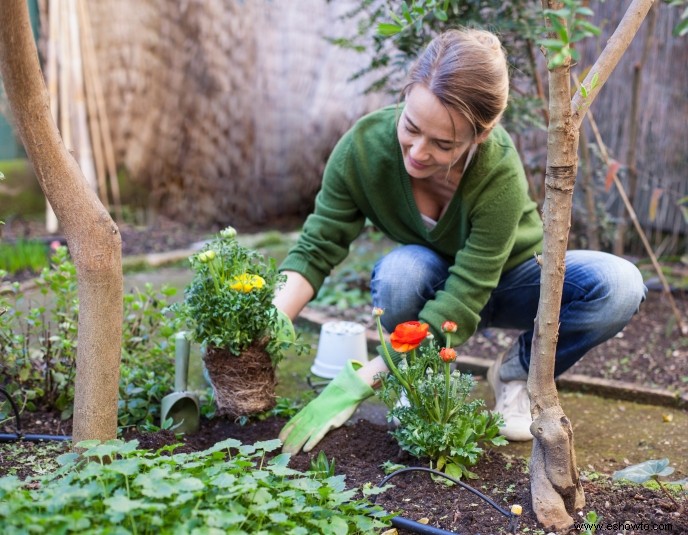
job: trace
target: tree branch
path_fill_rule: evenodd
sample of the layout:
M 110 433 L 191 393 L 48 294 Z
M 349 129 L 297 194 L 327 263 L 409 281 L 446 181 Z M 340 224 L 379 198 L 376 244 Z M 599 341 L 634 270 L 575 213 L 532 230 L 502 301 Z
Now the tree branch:
M 608 41 L 604 49 L 591 69 L 582 84 L 588 89 L 588 96 L 584 99 L 578 89 L 571 102 L 571 109 L 573 121 L 576 128 L 580 127 L 586 112 L 610 76 L 633 39 L 655 0 L 633 0 L 616 29 Z M 591 80 L 597 73 L 598 79 L 596 86 L 591 88 Z

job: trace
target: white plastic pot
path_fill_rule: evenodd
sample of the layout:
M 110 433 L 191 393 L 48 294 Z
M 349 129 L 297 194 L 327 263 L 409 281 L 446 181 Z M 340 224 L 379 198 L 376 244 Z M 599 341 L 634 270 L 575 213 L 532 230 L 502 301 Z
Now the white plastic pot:
M 356 360 L 365 363 L 368 359 L 367 345 L 364 326 L 355 322 L 341 321 L 333 321 L 322 324 L 316 357 L 310 370 L 312 374 L 325 379 L 332 379 L 342 370 L 347 361 Z

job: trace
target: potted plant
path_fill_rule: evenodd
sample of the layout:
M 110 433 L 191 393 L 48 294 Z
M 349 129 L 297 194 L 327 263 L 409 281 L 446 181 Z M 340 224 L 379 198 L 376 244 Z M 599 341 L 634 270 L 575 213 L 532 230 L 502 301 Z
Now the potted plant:
M 193 274 L 192 281 L 185 290 L 185 299 L 171 308 L 189 328 L 191 339 L 201 345 L 205 367 L 213 389 L 218 413 L 234 417 L 250 415 L 270 409 L 275 405 L 275 368 L 286 348 L 295 343 L 296 339 L 290 320 L 272 304 L 275 291 L 286 279 L 277 270 L 274 259 L 267 259 L 261 254 L 237 243 L 235 228 L 228 227 L 206 243 L 200 252 L 190 258 Z

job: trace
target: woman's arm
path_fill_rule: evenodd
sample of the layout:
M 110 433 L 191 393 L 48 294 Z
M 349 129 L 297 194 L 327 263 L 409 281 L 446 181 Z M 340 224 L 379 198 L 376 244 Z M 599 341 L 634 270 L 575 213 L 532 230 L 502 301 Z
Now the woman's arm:
M 291 271 L 282 272 L 287 276 L 287 280 L 285 284 L 277 293 L 272 303 L 279 309 L 288 315 L 290 319 L 294 320 L 314 295 L 314 291 L 311 285 L 301 274 Z M 369 385 L 373 387 L 378 386 L 379 381 L 375 381 L 375 377 L 379 374 L 389 372 L 382 358 L 379 356 L 364 364 L 357 372 L 360 378 Z
M 305 277 L 299 273 L 291 271 L 282 272 L 287 276 L 287 281 L 277 292 L 273 301 L 274 306 L 283 312 L 293 321 L 307 304 L 314 297 L 314 291 L 312 287 Z

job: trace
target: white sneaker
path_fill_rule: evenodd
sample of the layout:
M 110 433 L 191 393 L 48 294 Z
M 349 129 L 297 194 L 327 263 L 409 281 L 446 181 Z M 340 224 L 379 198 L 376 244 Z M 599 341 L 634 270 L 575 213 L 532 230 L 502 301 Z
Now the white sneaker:
M 528 441 L 534 439 L 529 429 L 532 422 L 529 397 L 527 390 L 527 382 L 517 380 L 505 382 L 499 378 L 499 369 L 502 363 L 503 354 L 490 367 L 487 374 L 488 381 L 493 389 L 496 401 L 494 411 L 502 414 L 505 423 L 500 429 L 501 434 L 509 441 Z

